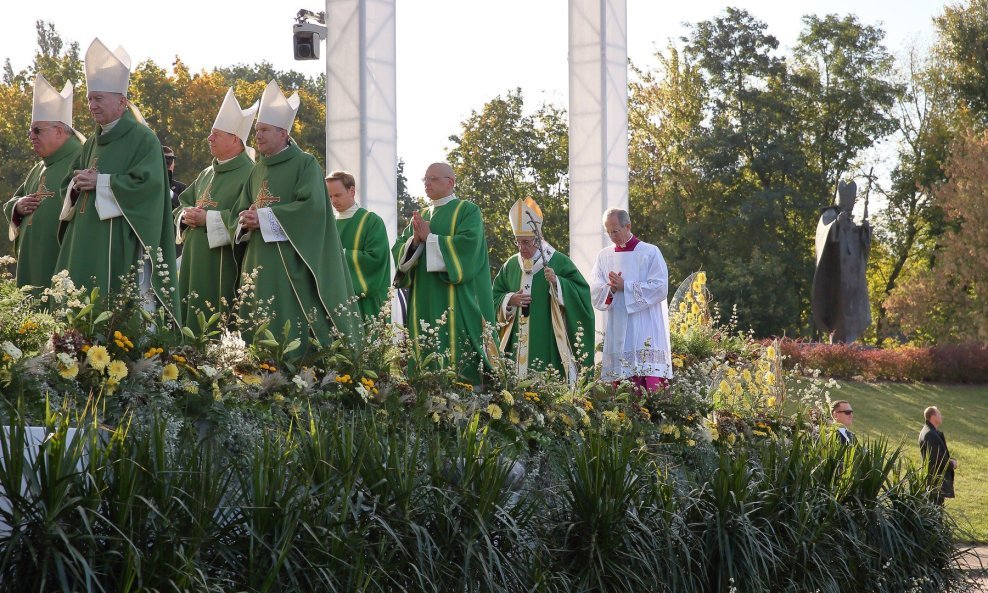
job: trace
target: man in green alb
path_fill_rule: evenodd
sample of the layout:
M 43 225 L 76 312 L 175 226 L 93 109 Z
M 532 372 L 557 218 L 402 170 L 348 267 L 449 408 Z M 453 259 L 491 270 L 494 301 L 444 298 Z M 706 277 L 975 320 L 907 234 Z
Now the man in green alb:
M 499 325 L 501 350 L 512 353 L 519 377 L 525 378 L 530 368 L 539 371 L 554 370 L 572 385 L 576 382 L 581 368 L 585 369 L 593 366 L 594 311 L 591 304 L 589 285 L 577 268 L 567 256 L 553 248 L 541 235 L 543 219 L 541 210 L 533 199 L 518 200 L 512 207 L 509 216 L 519 252 L 508 259 L 494 279 L 493 290 Z
M 353 175 L 345 171 L 335 171 L 326 177 L 327 192 L 336 214 L 336 222 L 353 285 L 358 298 L 357 304 L 364 319 L 377 316 L 386 300 L 390 283 L 391 269 L 391 256 L 387 233 L 383 220 L 377 214 L 367 211 L 356 203 L 356 187 Z
M 171 219 L 171 200 L 162 148 L 154 133 L 135 116 L 126 97 L 130 74 L 130 58 L 122 47 L 111 53 L 97 38 L 87 50 L 85 62 L 89 109 L 98 126 L 97 132 L 86 141 L 59 193 L 65 197 L 60 215 L 63 240 L 55 271 L 66 270 L 76 286 L 99 287 L 104 295 L 111 295 L 121 287 L 121 279 L 137 268 L 137 280 L 148 307 L 156 300 L 176 323 L 181 323 L 176 277 L 174 231 Z
M 417 357 L 422 360 L 434 346 L 443 355 L 448 366 L 456 369 L 462 379 L 476 386 L 482 382 L 484 368 L 490 369 L 489 355 L 496 354 L 496 346 L 485 324 L 494 325 L 494 314 L 487 244 L 482 215 L 478 206 L 472 202 L 458 199 L 454 194 L 455 174 L 447 163 L 435 163 L 429 166 L 423 179 L 425 190 L 432 204 L 421 212 L 415 212 L 410 223 L 397 240 L 393 250 L 398 267 L 400 287 L 410 287 L 408 311 L 408 329 Z M 423 343 L 424 334 L 433 330 L 437 331 L 438 344 Z
M 227 93 L 207 139 L 214 160 L 179 197 L 179 205 L 173 212 L 176 224 L 176 241 L 185 245 L 179 280 L 183 318 L 187 326 L 198 334 L 202 329 L 197 318 L 200 311 L 207 320 L 214 312 L 226 312 L 233 301 L 238 275 L 229 228 L 234 226 L 240 194 L 253 167 L 253 162 L 244 148 L 258 108 L 256 103 L 247 110 L 242 110 L 231 87 Z
M 36 297 L 51 282 L 59 252 L 57 235 L 61 205 L 58 194 L 64 178 L 70 174 L 73 161 L 83 145 L 72 128 L 73 86 L 68 81 L 61 92 L 56 91 L 40 73 L 34 84 L 32 120 L 28 131 L 34 152 L 42 159 L 34 165 L 21 185 L 3 208 L 9 223 L 9 236 L 14 245 L 14 251 L 17 261 L 15 279 L 17 286 L 32 286 Z
M 253 302 L 243 303 L 239 312 L 241 319 L 270 319 L 270 330 L 281 340 L 284 323 L 289 322 L 289 339 L 301 339 L 301 347 L 293 355 L 302 355 L 307 349 L 310 335 L 326 346 L 334 337 L 333 328 L 356 345 L 361 341 L 360 315 L 353 303 L 353 289 L 343 255 L 335 222 L 328 212 L 329 202 L 321 168 L 313 156 L 302 151 L 289 136 L 300 101 L 297 93 L 286 99 L 275 81 L 271 81 L 263 93 L 255 129 L 255 139 L 260 157 L 240 194 L 238 225 L 234 232 L 236 243 L 246 246 L 241 267 L 242 278 L 257 269 Z

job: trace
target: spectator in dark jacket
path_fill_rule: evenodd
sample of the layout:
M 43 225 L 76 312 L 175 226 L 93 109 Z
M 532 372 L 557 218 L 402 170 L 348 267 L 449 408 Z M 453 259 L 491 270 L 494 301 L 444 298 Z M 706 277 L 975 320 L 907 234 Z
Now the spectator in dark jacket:
M 951 458 L 944 434 L 939 429 L 942 422 L 942 415 L 937 407 L 928 407 L 924 412 L 925 424 L 919 434 L 918 440 L 922 457 L 927 465 L 931 488 L 935 488 L 935 500 L 937 504 L 942 505 L 945 498 L 954 498 L 954 471 L 957 466 L 957 461 Z

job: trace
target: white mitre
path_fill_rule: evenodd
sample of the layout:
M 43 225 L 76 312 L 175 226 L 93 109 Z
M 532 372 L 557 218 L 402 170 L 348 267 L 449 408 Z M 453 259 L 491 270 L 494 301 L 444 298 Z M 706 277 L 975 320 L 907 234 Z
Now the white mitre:
M 285 129 L 290 133 L 300 104 L 300 99 L 297 92 L 293 93 L 291 97 L 286 98 L 275 81 L 271 80 L 266 87 L 261 97 L 257 123 L 262 123 Z
M 113 53 L 97 38 L 92 43 L 86 52 L 85 61 L 87 92 L 101 91 L 121 94 L 126 96 L 128 91 L 131 65 L 131 58 L 123 48 L 119 46 Z
M 253 123 L 254 117 L 258 110 L 260 104 L 256 101 L 252 106 L 246 109 L 242 109 L 235 95 L 233 87 L 228 90 L 221 107 L 212 126 L 212 128 L 236 135 L 245 144 Z
M 509 212 L 509 218 L 513 233 L 517 237 L 532 237 L 536 236 L 536 229 L 540 232 L 543 221 L 543 215 L 541 210 L 537 203 L 530 197 L 517 200 L 512 206 Z
M 60 122 L 72 128 L 73 86 L 70 82 L 66 82 L 61 92 L 56 91 L 42 74 L 38 74 L 34 84 L 32 122 L 45 121 Z

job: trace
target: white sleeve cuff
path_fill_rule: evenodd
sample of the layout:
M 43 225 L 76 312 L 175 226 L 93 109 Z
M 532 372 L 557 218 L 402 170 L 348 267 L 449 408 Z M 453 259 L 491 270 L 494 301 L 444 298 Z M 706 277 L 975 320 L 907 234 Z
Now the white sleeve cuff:
M 403 272 L 408 272 L 415 264 L 421 256 L 424 250 L 424 246 L 420 243 L 413 251 L 411 248 L 411 244 L 414 239 L 412 236 L 407 240 L 404 250 L 405 256 L 402 262 L 398 262 L 398 269 Z
M 447 268 L 442 255 L 439 245 L 439 239 L 438 235 L 429 233 L 426 243 L 426 260 L 428 272 L 446 272 Z
M 511 321 L 514 316 L 516 311 L 516 307 L 508 305 L 508 303 L 512 295 L 516 293 L 508 293 L 504 295 L 500 304 L 500 308 L 504 319 L 507 321 Z
M 13 219 L 17 216 L 16 209 L 19 199 L 14 202 L 11 213 L 11 218 L 9 222 L 9 226 L 8 235 L 10 241 L 13 242 L 19 234 L 19 225 L 14 225 Z M 22 217 L 22 223 L 24 218 Z
M 97 180 L 95 206 L 100 220 L 106 220 L 121 216 L 123 213 L 117 202 L 110 186 L 110 174 L 97 174 Z
M 265 242 L 280 242 L 287 241 L 288 237 L 285 233 L 271 209 L 272 208 L 258 208 L 257 211 L 260 230 L 263 238 Z
M 230 245 L 231 241 L 228 229 L 225 226 L 221 215 L 219 211 L 209 210 L 206 213 L 206 230 L 209 247 L 214 248 Z
M 70 221 L 74 216 L 75 212 L 75 208 L 72 202 L 71 197 L 72 192 L 74 189 L 74 181 L 70 181 L 65 196 L 63 196 L 63 205 L 59 217 L 59 221 Z

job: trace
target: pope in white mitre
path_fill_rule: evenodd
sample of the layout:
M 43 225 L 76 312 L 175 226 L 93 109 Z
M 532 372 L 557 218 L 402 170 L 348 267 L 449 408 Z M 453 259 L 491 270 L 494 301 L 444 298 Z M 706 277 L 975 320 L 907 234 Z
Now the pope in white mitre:
M 614 245 L 603 249 L 599 252 L 589 279 L 593 307 L 606 313 L 601 379 L 612 382 L 629 381 L 639 388 L 651 391 L 667 387 L 672 375 L 672 368 L 667 299 L 668 293 L 668 268 L 657 246 L 642 241 L 633 235 L 628 211 L 610 208 L 603 216 L 604 230 Z

